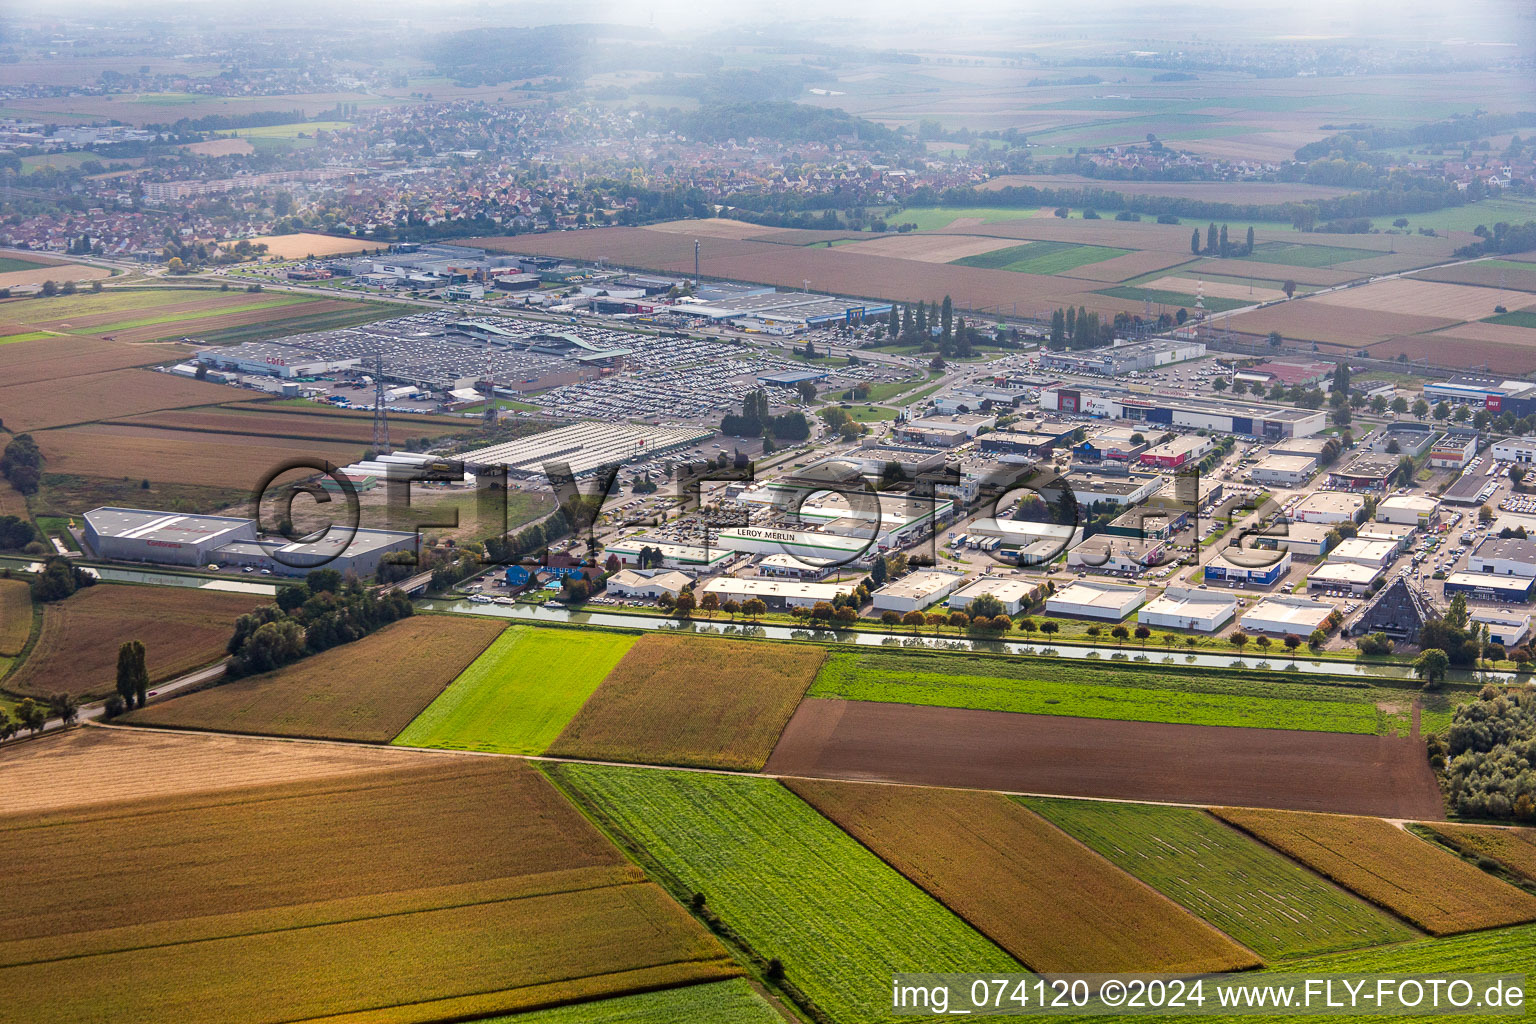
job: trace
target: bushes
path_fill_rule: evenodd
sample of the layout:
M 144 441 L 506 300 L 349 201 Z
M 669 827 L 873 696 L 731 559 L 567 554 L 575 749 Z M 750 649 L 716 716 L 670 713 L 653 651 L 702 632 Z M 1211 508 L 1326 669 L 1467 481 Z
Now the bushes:
M 1438 757 L 1444 762 L 1443 776 L 1448 798 L 1457 813 L 1464 816 L 1536 821 L 1536 718 L 1536 692 L 1487 686 L 1474 701 L 1457 708 L 1445 737 L 1432 737 L 1428 747 L 1433 764 Z
M 413 614 L 413 607 L 408 597 L 395 592 L 380 598 L 354 581 L 335 589 L 334 573 L 317 570 L 304 587 L 291 589 L 304 599 L 298 604 L 291 595 L 284 595 L 279 604 L 265 605 L 237 619 L 234 632 L 226 648 L 232 657 L 226 674 L 232 678 L 269 671 L 304 657 L 360 638 L 389 623 Z
M 31 434 L 21 434 L 12 439 L 6 446 L 0 458 L 0 472 L 21 495 L 29 495 L 36 492 L 40 481 L 43 458 Z

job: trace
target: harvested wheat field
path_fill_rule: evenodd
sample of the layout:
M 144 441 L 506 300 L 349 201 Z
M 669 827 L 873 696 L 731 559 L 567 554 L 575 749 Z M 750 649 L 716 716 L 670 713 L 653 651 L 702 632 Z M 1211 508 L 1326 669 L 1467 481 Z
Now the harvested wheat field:
M 127 345 L 91 338 L 62 336 L 0 345 L 0 378 L 8 385 L 20 385 L 43 381 L 53 381 L 178 360 L 190 350 L 174 345 Z
M 123 1024 L 199 1019 L 238 1024 L 341 1016 L 403 1024 L 465 1019 L 740 974 L 721 945 L 597 832 L 537 771 L 518 762 L 453 757 L 342 778 L 271 785 L 222 794 L 134 799 L 101 811 L 49 812 L 0 818 L 0 852 L 20 875 L 1 911 L 0 981 L 15 1019 L 41 1024 L 109 1018 Z
M 19 654 L 29 638 L 33 621 L 33 610 L 29 585 L 25 580 L 11 579 L 0 579 L 0 656 L 13 656 Z
M 70 282 L 83 282 L 105 279 L 111 277 L 111 271 L 105 268 L 73 264 L 61 264 L 26 270 L 19 270 L 0 273 L 0 288 L 14 288 L 26 286 L 38 286 L 49 280 L 59 283 Z
M 929 263 L 942 264 L 1012 246 L 1012 240 L 963 235 L 933 234 L 886 234 L 865 242 L 857 242 L 843 247 L 844 251 L 863 255 L 884 256 Z
M 1331 286 L 1358 279 L 1364 274 L 1326 267 L 1297 266 L 1239 259 L 1222 259 L 1202 257 L 1198 263 L 1184 269 L 1185 276 L 1212 275 L 1248 278 L 1269 281 L 1293 280 L 1300 285 Z
M 1494 315 L 1494 306 L 1518 307 L 1531 301 L 1528 293 L 1513 290 L 1451 284 L 1407 278 L 1396 278 L 1315 296 L 1305 301 L 1333 307 L 1363 310 L 1379 313 L 1442 318 L 1460 321 L 1475 320 Z
M 1477 869 L 1442 849 L 1380 818 L 1285 812 L 1222 807 L 1212 810 L 1219 817 L 1366 899 L 1385 908 L 1431 934 L 1440 936 L 1536 920 L 1536 897 Z
M 1354 308 L 1332 304 L 1326 305 L 1313 298 L 1298 299 L 1218 319 L 1217 323 L 1234 331 L 1262 337 L 1276 330 L 1285 338 L 1306 340 L 1342 346 L 1352 350 L 1397 336 L 1423 333 L 1452 326 L 1461 318 L 1434 317 Z
M 425 763 L 434 755 L 353 745 L 299 743 L 255 738 L 162 732 L 128 728 L 92 726 L 43 735 L 40 739 L 0 746 L 0 815 L 57 811 L 115 803 L 128 797 L 139 799 L 223 791 L 273 783 L 336 778 Z
M 35 437 L 47 461 L 48 472 L 103 478 L 144 477 L 159 483 L 180 483 L 252 488 L 276 467 L 295 459 L 321 459 L 342 467 L 356 460 L 367 449 L 364 443 L 296 441 L 278 442 L 259 435 L 203 433 L 116 424 L 90 424 L 40 432 Z
M 1417 279 L 1506 289 L 1515 289 L 1526 292 L 1536 292 L 1536 267 L 1508 260 L 1495 260 L 1461 264 L 1427 270 L 1415 275 Z
M 1431 337 L 1437 338 L 1448 337 L 1501 345 L 1524 346 L 1536 346 L 1536 329 L 1509 324 L 1469 322 L 1434 333 Z
M 122 718 L 127 723 L 244 733 L 388 743 L 501 633 L 501 621 L 451 616 L 414 616 L 390 624 L 356 642 L 336 647 L 267 674 L 233 681 L 156 703 Z
M 371 444 L 373 427 L 371 415 L 316 406 L 313 411 L 270 406 L 262 403 L 246 405 L 168 410 L 112 421 L 119 424 L 208 433 L 241 434 L 289 439 Z M 465 429 L 464 422 L 442 417 L 390 415 L 391 426 L 430 438 Z
M 1157 279 L 1146 284 L 1145 287 L 1192 294 L 1200 292 L 1209 296 L 1242 300 L 1256 303 L 1285 298 L 1283 290 L 1228 281 L 1215 281 L 1192 277 L 1171 276 Z
M 650 230 L 693 237 L 706 238 L 744 239 L 755 235 L 772 236 L 778 229 L 727 218 L 702 218 L 697 219 L 672 221 L 649 225 Z
M 80 696 L 99 696 L 114 692 L 118 649 L 123 642 L 136 639 L 145 644 L 147 665 L 152 682 L 160 682 L 223 658 L 236 618 L 265 602 L 265 598 L 199 589 L 99 584 L 79 591 L 65 600 L 45 604 L 41 633 L 26 661 L 5 680 L 5 688 L 18 694 L 44 697 L 60 691 Z
M 821 647 L 760 644 L 750 641 L 645 635 L 633 645 L 547 750 L 549 755 L 626 762 L 755 770 L 762 768 L 792 713 L 820 667 L 826 652 Z
M 1536 827 L 1504 827 L 1469 825 L 1436 822 L 1423 825 L 1444 841 L 1467 856 L 1492 858 L 1514 873 L 1536 882 Z
M 1185 972 L 1232 971 L 1260 965 L 1251 952 L 1092 851 L 1027 808 L 1001 794 L 959 790 L 787 779 L 786 786 L 1035 972 Z
M 1073 268 L 1059 276 L 1105 283 L 1116 283 L 1188 262 L 1190 257 L 1181 254 L 1153 251 L 1137 251 Z
M 0 404 L 7 428 L 13 430 L 36 430 L 166 409 L 242 400 L 240 392 L 225 386 L 139 369 L 123 369 L 114 371 L 0 387 Z
M 253 245 L 266 244 L 266 255 L 289 259 L 303 259 L 311 255 L 319 257 L 376 251 L 382 251 L 386 246 L 375 241 L 352 238 L 344 238 L 312 233 L 296 233 L 285 235 L 258 236 L 249 240 Z
M 983 789 L 1017 793 L 1195 803 L 1233 802 L 1245 805 L 1377 814 L 1424 819 L 1444 818 L 1440 790 L 1418 740 L 1400 737 L 1069 718 L 1019 713 L 810 698 L 802 701 L 765 766 L 768 772 L 782 775 Z
M 206 156 L 217 157 L 236 155 L 243 156 L 252 155 L 255 151 L 248 139 L 230 137 L 216 139 L 195 143 L 185 144 L 180 147 L 190 153 Z

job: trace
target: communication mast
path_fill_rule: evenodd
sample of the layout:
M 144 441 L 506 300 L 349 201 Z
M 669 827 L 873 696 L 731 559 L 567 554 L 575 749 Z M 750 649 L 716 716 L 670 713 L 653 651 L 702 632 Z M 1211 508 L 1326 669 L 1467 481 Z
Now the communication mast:
M 373 445 L 376 454 L 388 454 L 391 450 L 388 426 L 383 375 L 383 354 L 381 349 L 375 352 L 373 361 L 374 381 L 374 400 Z
M 694 239 L 695 272 L 694 281 L 696 287 L 700 282 L 700 240 Z

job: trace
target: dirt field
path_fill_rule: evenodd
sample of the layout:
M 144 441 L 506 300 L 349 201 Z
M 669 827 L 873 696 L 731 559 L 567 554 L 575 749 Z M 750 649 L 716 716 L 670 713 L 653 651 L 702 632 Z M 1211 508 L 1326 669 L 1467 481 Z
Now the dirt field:
M 300 743 L 253 738 L 164 732 L 112 727 L 86 727 L 0 747 L 0 815 L 63 810 L 114 803 L 126 798 L 147 799 L 173 795 L 224 791 L 271 783 L 336 778 L 424 763 L 437 763 L 428 755 L 390 748 Z
M 1536 346 L 1536 330 L 1529 328 L 1507 324 L 1495 324 L 1476 322 L 1468 322 L 1435 333 L 1429 337 L 1436 338 L 1451 337 L 1477 342 L 1485 342 L 1503 346 L 1529 347 Z
M 338 411 L 333 412 L 317 405 L 313 411 L 253 405 L 228 407 L 169 410 L 112 421 L 133 426 L 151 426 L 169 430 L 254 435 L 299 440 L 329 441 L 368 444 L 372 439 L 372 415 Z M 465 428 L 464 422 L 443 418 L 390 416 L 391 428 L 399 427 L 414 436 L 434 437 Z
M 312 233 L 293 233 L 295 234 L 261 236 L 250 239 L 253 244 L 267 244 L 267 255 L 290 259 L 303 259 L 310 255 L 320 257 L 364 252 L 385 248 L 379 242 L 363 239 L 350 239 Z
M 777 233 L 778 229 L 727 218 L 707 218 L 666 222 L 649 226 L 652 230 L 696 238 L 745 239 L 754 236 L 772 236 Z
M 1188 198 L 1207 202 L 1246 205 L 1266 205 L 1334 197 L 1346 193 L 1347 189 L 1296 183 L 1179 182 L 1114 181 L 1071 175 L 1002 175 L 975 187 L 978 192 L 990 192 L 1009 187 L 1032 187 L 1042 189 L 1094 189 L 1130 195 Z
M 1284 298 L 1284 292 L 1280 290 L 1225 281 L 1212 281 L 1194 277 L 1172 276 L 1157 279 L 1148 283 L 1146 287 L 1196 295 L 1201 290 L 1209 296 L 1242 300 L 1256 303 Z
M 1181 269 L 1185 276 L 1204 274 L 1246 278 L 1269 281 L 1293 280 L 1300 285 L 1331 286 L 1354 280 L 1365 275 L 1355 272 L 1323 267 L 1292 266 L 1248 260 L 1201 258 L 1198 262 Z
M 808 699 L 799 706 L 765 768 L 775 774 L 1001 790 L 1022 793 L 1196 803 L 1219 803 L 1435 819 L 1444 818 L 1439 790 L 1419 742 L 1406 738 L 1079 719 L 905 705 Z
M 1151 251 L 1139 251 L 1074 268 L 1059 276 L 1098 282 L 1115 283 L 1187 262 L 1189 257 L 1174 253 Z
M 175 408 L 236 401 L 254 393 L 168 374 L 135 369 L 125 369 L 0 387 L 0 405 L 8 430 L 35 430 Z
M 0 852 L 24 874 L 1 912 L 0 979 L 16 1019 L 40 1023 L 110 1018 L 123 1024 L 202 1019 L 242 1024 L 273 1021 L 273 1008 L 295 1020 L 347 1015 L 394 1024 L 460 1019 L 740 974 L 716 939 L 633 866 L 535 770 L 516 761 L 450 758 L 349 779 L 283 784 L 218 796 L 176 797 L 116 804 L 108 814 L 76 811 L 0 819 Z M 129 985 L 123 982 L 130 963 L 143 970 Z
M 0 288 L 18 288 L 24 286 L 40 285 L 50 280 L 60 283 L 71 281 L 79 282 L 106 279 L 111 277 L 111 271 L 105 268 L 72 264 L 62 264 L 29 270 L 22 270 L 0 273 Z
M 1458 321 L 1475 320 L 1494 315 L 1495 305 L 1517 308 L 1530 302 L 1530 294 L 1520 291 L 1425 281 L 1408 278 L 1397 278 L 1316 296 L 1305 301 L 1334 307 L 1413 316 L 1444 318 Z
M 1292 813 L 1223 807 L 1212 810 L 1219 817 L 1376 904 L 1382 906 L 1433 935 L 1440 936 L 1536 920 L 1536 897 L 1485 873 L 1435 845 L 1378 818 Z
M 1136 971 L 1177 973 L 1238 970 L 1260 965 L 1255 955 L 1016 802 L 996 793 L 869 784 L 788 780 L 786 786 L 1035 972 L 1103 972 Z
M 1427 360 L 1430 364 L 1450 368 L 1486 365 L 1491 372 L 1514 374 L 1536 373 L 1536 348 L 1528 344 L 1512 345 L 1486 341 L 1460 336 L 1461 328 L 1451 328 L 1442 333 L 1400 336 L 1368 346 L 1371 357 L 1382 359 L 1394 359 L 1403 354 L 1410 360 Z
M 204 156 L 217 157 L 236 155 L 245 156 L 252 155 L 255 151 L 251 143 L 245 139 L 232 137 L 215 139 L 196 143 L 186 144 L 180 147 L 190 153 Z
M 352 463 L 364 453 L 366 444 L 293 441 L 280 442 L 257 435 L 199 433 L 115 424 L 89 424 L 62 429 L 41 431 L 35 436 L 47 462 L 47 472 L 111 478 L 150 478 L 156 482 L 214 485 L 224 487 L 251 488 L 284 461 L 302 458 L 327 460 L 340 467 Z
M 30 634 L 33 618 L 29 584 L 23 579 L 0 579 L 0 656 L 20 654 Z
M 874 237 L 871 241 L 854 243 L 843 248 L 845 252 L 863 255 L 884 256 L 928 263 L 945 264 L 959 259 L 1009 247 L 1012 241 L 964 235 L 925 234 L 887 234 Z
M 1524 270 L 1502 266 L 1491 266 L 1484 263 L 1470 263 L 1429 270 L 1414 275 L 1417 279 L 1507 289 L 1515 289 L 1526 292 L 1536 292 L 1536 267 Z
M 82 697 L 114 693 L 118 649 L 122 642 L 134 639 L 144 642 L 151 681 L 163 681 L 219 659 L 240 615 L 265 602 L 265 598 L 197 589 L 97 584 L 61 601 L 45 605 L 41 634 L 27 660 L 4 681 L 4 689 L 24 695 L 43 696 L 62 690 Z
M 356 642 L 328 650 L 270 674 L 243 679 L 154 704 L 122 718 L 126 723 L 281 736 L 305 737 L 388 743 L 500 634 L 504 626 L 500 621 L 441 616 L 415 616 L 396 622 Z M 389 665 L 388 673 L 380 673 L 379 665 Z
M 627 762 L 755 770 L 762 767 L 790 716 L 820 667 L 825 651 L 814 647 L 776 647 L 768 660 L 752 641 L 645 636 L 632 647 L 547 749 L 550 755 Z
M 1342 346 L 1352 350 L 1401 335 L 1419 334 L 1452 326 L 1461 318 L 1432 317 L 1348 307 L 1335 304 L 1326 305 L 1313 299 L 1298 299 L 1262 309 L 1220 318 L 1217 322 L 1235 331 L 1262 337 L 1275 330 L 1285 338 L 1307 340 Z

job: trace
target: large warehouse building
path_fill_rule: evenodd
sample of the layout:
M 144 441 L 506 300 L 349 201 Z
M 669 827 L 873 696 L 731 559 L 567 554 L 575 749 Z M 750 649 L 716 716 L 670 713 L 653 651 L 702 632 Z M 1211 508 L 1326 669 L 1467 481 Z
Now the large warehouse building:
M 649 426 L 589 421 L 569 425 L 508 442 L 470 451 L 456 457 L 472 468 L 478 466 L 505 466 L 509 477 L 525 479 L 543 479 L 546 464 L 565 464 L 576 478 L 589 475 L 609 465 L 636 463 L 693 446 L 713 436 L 713 430 L 693 428 Z
M 360 529 L 353 531 L 334 529 L 318 541 L 304 543 L 260 536 L 254 519 L 195 515 L 105 506 L 85 513 L 84 542 L 91 553 L 103 559 L 187 566 L 221 565 L 265 569 L 279 575 L 303 575 L 313 568 L 326 568 L 363 577 L 375 573 L 384 555 L 397 551 L 414 551 L 417 537 L 414 533 Z
M 1128 393 L 1118 388 L 1059 384 L 1041 390 L 1040 407 L 1054 412 L 1132 421 L 1272 439 L 1312 436 L 1326 427 L 1326 412 L 1197 397 L 1183 398 Z
M 1138 614 L 1138 622 L 1145 625 L 1210 633 L 1220 629 L 1236 615 L 1238 606 L 1236 597 L 1218 591 L 1200 590 L 1196 588 L 1170 587 L 1143 607 Z

